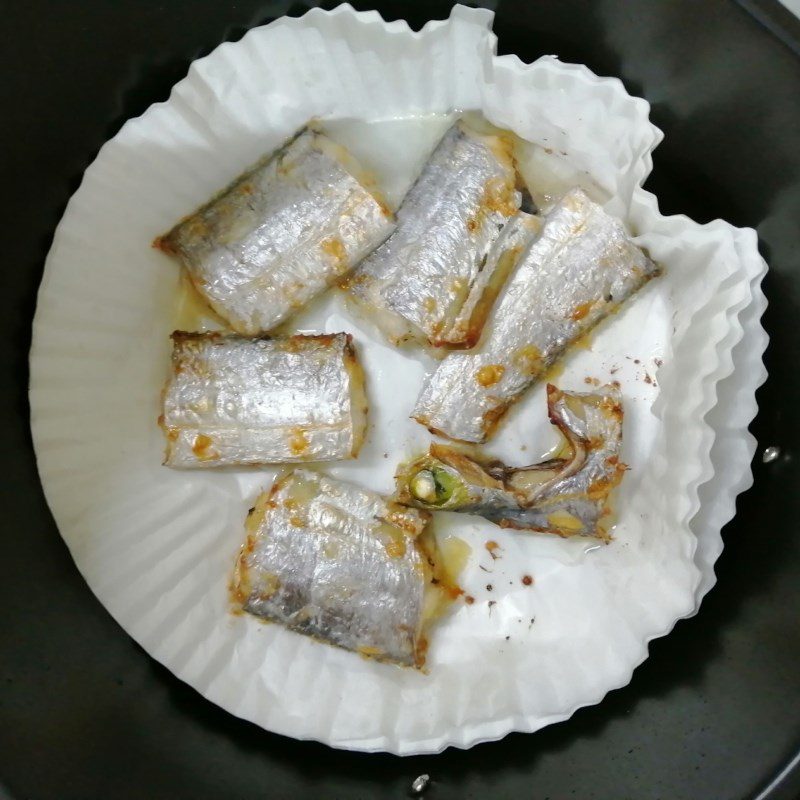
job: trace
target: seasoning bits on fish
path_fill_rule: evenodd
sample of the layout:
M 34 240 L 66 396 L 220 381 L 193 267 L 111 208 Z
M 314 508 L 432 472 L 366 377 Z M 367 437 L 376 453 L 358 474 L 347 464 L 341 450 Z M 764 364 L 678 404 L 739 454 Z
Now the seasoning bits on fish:
M 566 193 L 544 218 L 541 233 L 532 234 L 490 315 L 479 344 L 471 351 L 449 353 L 427 379 L 411 415 L 434 432 L 457 440 L 479 443 L 490 437 L 509 407 L 523 395 L 568 348 L 660 271 L 657 265 L 630 239 L 623 225 L 590 199 L 581 189 L 575 188 Z
M 379 195 L 369 189 L 356 177 L 364 173 L 349 153 L 312 127 L 306 127 L 276 152 L 239 177 L 227 189 L 178 224 L 170 232 L 156 240 L 156 246 L 181 260 L 197 290 L 232 328 L 243 335 L 254 335 L 271 330 L 331 285 L 340 280 L 394 230 L 394 216 Z
M 427 512 L 394 504 L 372 491 L 307 470 L 297 469 L 278 481 L 259 497 L 246 522 L 246 539 L 235 569 L 233 593 L 237 603 L 248 613 L 285 625 L 290 629 L 371 658 L 419 668 L 424 664 L 427 646 L 426 629 L 439 602 L 446 602 L 445 591 L 436 575 L 435 545 L 426 546 L 422 535 L 429 518 Z
M 329 461 L 356 457 L 364 437 L 367 409 L 362 370 L 349 334 L 301 335 L 279 338 L 245 338 L 234 334 L 177 332 L 173 333 L 172 371 L 163 393 L 163 412 L 159 421 L 167 440 L 165 464 L 172 467 L 197 468 L 289 462 Z
M 539 464 L 514 468 L 497 461 L 439 444 L 431 445 L 429 453 L 400 468 L 397 475 L 397 501 L 423 509 L 457 511 L 480 515 L 504 527 L 555 533 L 562 536 L 585 535 L 607 540 L 609 519 L 608 498 L 611 490 L 620 483 L 626 468 L 620 461 L 623 411 L 619 389 L 611 385 L 591 393 L 572 393 L 547 385 L 548 416 L 565 438 L 564 454 Z
M 480 335 L 490 295 L 497 292 L 502 279 L 503 260 L 491 257 L 492 247 L 506 224 L 518 211 L 522 197 L 516 189 L 516 172 L 512 149 L 512 134 L 487 125 L 480 131 L 460 120 L 442 138 L 397 212 L 398 228 L 374 253 L 367 257 L 348 281 L 355 300 L 394 343 L 415 340 L 435 346 L 472 346 Z

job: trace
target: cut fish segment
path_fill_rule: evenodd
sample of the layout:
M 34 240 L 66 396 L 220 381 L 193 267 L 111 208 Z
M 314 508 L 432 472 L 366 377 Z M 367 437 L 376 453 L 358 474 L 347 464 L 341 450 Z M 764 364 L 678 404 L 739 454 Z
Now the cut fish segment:
M 659 272 L 659 268 L 630 238 L 621 222 L 611 217 L 579 189 L 570 190 L 546 215 L 541 233 L 522 255 L 491 312 L 479 344 L 468 353 L 449 353 L 426 380 L 411 416 L 437 434 L 468 442 L 483 442 L 490 436 L 509 407 L 573 344 Z
M 275 153 L 238 178 L 232 185 L 158 239 L 154 245 L 180 259 L 199 292 L 205 297 L 214 310 L 242 335 L 253 335 L 268 331 L 306 305 L 311 299 L 342 278 L 365 256 L 378 246 L 394 229 L 394 217 L 383 200 L 356 178 L 364 174 L 347 151 L 314 129 L 306 127 Z
M 260 495 L 246 522 L 247 538 L 237 562 L 233 585 L 234 601 L 245 611 L 320 640 L 372 658 L 420 668 L 424 664 L 427 645 L 425 629 L 444 590 L 436 577 L 435 555 L 418 540 L 429 519 L 427 512 L 393 504 L 374 492 L 307 470 L 296 470 L 277 481 L 269 491 Z
M 353 296 L 394 344 L 413 339 L 436 346 L 471 347 L 479 336 L 483 318 L 470 315 L 469 310 L 479 306 L 482 295 L 493 286 L 492 272 L 498 265 L 498 259 L 490 260 L 490 251 L 501 230 L 520 208 L 521 194 L 517 191 L 512 134 L 488 126 L 480 132 L 462 120 L 453 125 L 436 147 L 415 184 L 410 189 L 397 214 L 398 226 L 393 235 L 360 265 L 348 282 Z
M 565 437 L 565 452 L 560 456 L 536 465 L 516 468 L 444 445 L 433 444 L 428 454 L 400 468 L 397 475 L 397 498 L 399 502 L 430 510 L 438 509 L 478 514 L 505 527 L 556 533 L 565 537 L 581 534 L 608 540 L 609 515 L 608 496 L 622 478 L 626 467 L 620 461 L 623 410 L 619 390 L 611 385 L 587 394 L 564 392 L 549 384 L 547 390 L 549 418 Z
M 159 421 L 167 440 L 165 464 L 172 467 L 208 468 L 217 466 L 340 460 L 355 457 L 363 441 L 367 409 L 362 371 L 349 334 L 301 335 L 283 338 L 244 338 L 234 334 L 174 332 L 173 336 L 172 373 L 163 392 L 163 413 Z

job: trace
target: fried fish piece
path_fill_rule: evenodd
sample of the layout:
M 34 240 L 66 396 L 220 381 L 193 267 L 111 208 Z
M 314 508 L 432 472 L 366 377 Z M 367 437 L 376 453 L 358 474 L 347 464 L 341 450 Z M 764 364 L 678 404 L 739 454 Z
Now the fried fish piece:
M 459 441 L 485 442 L 508 409 L 572 345 L 658 273 L 660 268 L 630 239 L 622 223 L 609 215 L 580 189 L 571 189 L 546 215 L 541 232 L 520 257 L 489 317 L 481 340 L 471 352 L 449 353 L 426 380 L 411 416 L 436 433 Z
M 512 468 L 496 460 L 486 459 L 448 446 L 433 444 L 428 454 L 400 468 L 396 477 L 398 502 L 424 509 L 458 511 L 480 515 L 504 527 L 555 533 L 561 536 L 586 535 L 608 540 L 608 496 L 621 480 L 626 468 L 620 461 L 623 413 L 620 392 L 615 386 L 605 386 L 592 393 L 563 392 L 549 383 L 547 390 L 549 419 L 564 435 L 566 452 L 560 456 L 532 466 Z
M 305 128 L 278 150 L 238 178 L 232 185 L 177 225 L 153 244 L 181 261 L 197 289 L 217 313 L 242 335 L 254 335 L 271 330 L 345 275 L 394 230 L 394 216 L 381 198 L 357 179 L 364 172 L 347 151 L 310 126 Z
M 280 338 L 245 338 L 234 334 L 177 332 L 173 333 L 172 373 L 163 393 L 163 413 L 159 420 L 167 440 L 165 464 L 172 467 L 204 468 L 231 465 L 251 465 L 288 462 L 330 461 L 355 457 L 363 441 L 367 409 L 362 370 L 349 334 L 302 335 Z
M 433 545 L 424 545 L 421 537 L 430 516 L 427 512 L 394 504 L 372 491 L 312 471 L 297 469 L 275 482 L 270 490 L 261 494 L 246 521 L 247 538 L 237 561 L 232 589 L 235 602 L 247 613 L 285 625 L 290 629 L 369 657 L 406 666 L 423 667 L 427 645 L 426 630 L 445 591 L 438 577 Z
M 394 343 L 415 340 L 435 346 L 471 347 L 478 338 L 484 317 L 468 313 L 478 305 L 486 291 L 496 290 L 498 259 L 490 258 L 491 249 L 503 228 L 520 208 L 521 194 L 517 191 L 512 135 L 488 125 L 481 131 L 461 120 L 455 123 L 442 138 L 397 212 L 398 227 L 388 240 L 363 261 L 348 282 L 354 299 Z

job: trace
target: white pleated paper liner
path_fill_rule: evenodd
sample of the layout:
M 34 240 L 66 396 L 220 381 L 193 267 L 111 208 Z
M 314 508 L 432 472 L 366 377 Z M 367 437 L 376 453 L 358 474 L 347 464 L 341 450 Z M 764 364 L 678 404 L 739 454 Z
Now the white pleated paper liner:
M 421 32 L 342 6 L 268 24 L 196 62 L 167 100 L 126 124 L 88 169 L 57 230 L 40 289 L 31 357 L 32 428 L 42 482 L 60 530 L 90 587 L 123 627 L 155 658 L 215 703 L 274 732 L 346 748 L 411 753 L 433 752 L 542 728 L 624 684 L 647 653 L 648 642 L 694 611 L 714 580 L 713 565 L 722 547 L 719 529 L 733 514 L 736 494 L 749 485 L 755 388 L 764 379 L 761 280 L 765 269 L 752 231 L 659 215 L 655 199 L 641 189 L 661 134 L 648 120 L 648 104 L 626 94 L 621 83 L 547 56 L 528 66 L 512 56 L 496 57 L 491 12 L 457 6 L 447 21 L 430 22 Z M 545 197 L 577 182 L 622 217 L 666 271 L 567 360 L 558 385 L 583 390 L 587 379 L 621 382 L 626 411 L 624 460 L 631 466 L 616 500 L 619 520 L 611 546 L 503 531 L 477 518 L 444 513 L 436 522 L 437 536 L 458 535 L 473 548 L 461 580 L 475 604 L 456 606 L 433 633 L 427 675 L 369 661 L 229 611 L 228 582 L 251 500 L 272 481 L 275 470 L 180 472 L 162 467 L 163 442 L 156 424 L 180 282 L 175 264 L 151 248 L 149 242 L 313 116 L 378 174 L 393 202 L 398 202 L 455 110 L 477 110 L 535 144 L 520 166 Z M 431 360 L 389 347 L 333 291 L 294 321 L 297 330 L 351 331 L 368 375 L 371 428 L 360 459 L 325 467 L 333 474 L 388 493 L 397 461 L 426 449 L 431 436 L 407 417 Z M 515 409 L 489 449 L 510 463 L 531 463 L 554 442 L 540 386 Z M 498 561 L 484 549 L 487 539 L 500 544 Z

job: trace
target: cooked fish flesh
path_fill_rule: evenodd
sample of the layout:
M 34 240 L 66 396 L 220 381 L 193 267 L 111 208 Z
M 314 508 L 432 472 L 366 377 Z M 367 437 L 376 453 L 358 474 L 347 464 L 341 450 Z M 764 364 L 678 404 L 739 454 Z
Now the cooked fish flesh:
M 477 130 L 461 120 L 451 127 L 436 147 L 415 184 L 410 189 L 397 214 L 398 225 L 391 237 L 365 260 L 348 281 L 353 296 L 395 344 L 413 339 L 436 346 L 471 346 L 477 340 L 483 319 L 469 312 L 480 305 L 481 297 L 495 285 L 499 258 L 490 259 L 490 251 L 501 230 L 520 207 L 521 195 L 515 188 L 516 176 L 511 134 L 487 126 L 487 132 Z
M 456 511 L 477 514 L 506 527 L 556 533 L 565 537 L 580 534 L 607 540 L 609 518 L 608 495 L 621 480 L 626 468 L 620 461 L 623 410 L 619 390 L 610 385 L 588 394 L 564 392 L 548 384 L 547 395 L 549 418 L 559 429 L 565 440 L 562 454 L 539 464 L 516 468 L 444 445 L 433 444 L 428 454 L 402 467 L 397 474 L 397 501 L 423 509 Z
M 443 592 L 436 577 L 435 555 L 420 538 L 430 516 L 426 512 L 394 504 L 374 492 L 310 471 L 297 469 L 281 479 L 259 497 L 246 522 L 247 539 L 238 558 L 233 585 L 234 599 L 245 611 L 320 640 L 377 659 L 420 668 L 424 664 L 427 645 L 426 627 Z
M 573 344 L 659 272 L 659 267 L 629 238 L 621 222 L 611 217 L 579 189 L 572 189 L 546 215 L 541 232 L 524 251 L 490 314 L 479 344 L 470 352 L 449 353 L 426 380 L 411 416 L 437 434 L 468 442 L 483 442 L 489 437 L 509 407 Z
M 157 247 L 181 260 L 198 291 L 232 328 L 245 336 L 267 332 L 297 311 L 329 286 L 337 282 L 394 230 L 394 216 L 377 193 L 368 189 L 357 177 L 364 174 L 349 153 L 319 132 L 307 127 L 272 155 L 238 178 L 232 185 L 154 242 Z
M 201 468 L 235 465 L 339 460 L 356 457 L 364 436 L 367 406 L 362 371 L 349 334 L 299 335 L 282 338 L 245 338 L 234 334 L 177 332 L 173 333 L 172 372 L 163 393 L 163 413 L 159 421 L 167 439 L 166 466 Z
M 536 216 L 520 211 L 508 220 L 490 248 L 483 267 L 480 271 L 468 296 L 450 327 L 447 335 L 438 344 L 447 344 L 455 348 L 456 344 L 471 347 L 477 342 L 493 306 L 503 286 L 524 252 L 541 227 L 541 220 Z

